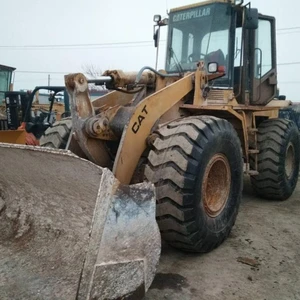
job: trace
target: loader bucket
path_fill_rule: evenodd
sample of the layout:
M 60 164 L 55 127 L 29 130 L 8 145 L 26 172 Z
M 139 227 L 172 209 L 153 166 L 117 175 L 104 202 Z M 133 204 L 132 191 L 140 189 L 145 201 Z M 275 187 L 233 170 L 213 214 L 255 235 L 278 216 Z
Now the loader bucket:
M 54 150 L 45 148 L 6 144 L 0 144 L 0 296 L 1 300 L 12 299 L 44 299 L 54 300 L 83 299 L 142 299 L 153 279 L 160 254 L 160 235 L 155 219 L 155 196 L 154 187 L 149 183 L 128 186 L 120 185 L 110 171 L 99 167 L 64 150 Z

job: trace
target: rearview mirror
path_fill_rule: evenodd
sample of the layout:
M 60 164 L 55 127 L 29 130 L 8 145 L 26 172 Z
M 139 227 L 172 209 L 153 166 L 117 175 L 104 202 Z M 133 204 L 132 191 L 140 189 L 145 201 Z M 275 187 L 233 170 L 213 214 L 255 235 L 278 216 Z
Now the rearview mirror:
M 244 25 L 245 29 L 254 30 L 258 28 L 258 9 L 254 8 L 247 8 L 245 12 L 245 23 Z
M 208 72 L 211 73 L 217 73 L 218 71 L 218 63 L 214 62 L 210 62 L 209 64 L 208 62 Z
M 158 47 L 159 39 L 159 29 L 156 29 L 153 36 L 154 41 L 154 45 L 156 49 Z

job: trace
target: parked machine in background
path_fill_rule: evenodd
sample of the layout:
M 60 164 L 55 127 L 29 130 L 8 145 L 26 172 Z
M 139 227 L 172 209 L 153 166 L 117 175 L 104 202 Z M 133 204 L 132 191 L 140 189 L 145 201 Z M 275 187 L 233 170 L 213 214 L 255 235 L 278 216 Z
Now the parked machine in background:
M 156 224 L 159 226 L 161 237 L 174 247 L 188 252 L 207 252 L 213 250 L 226 240 L 235 222 L 242 196 L 244 172 L 250 176 L 253 188 L 260 197 L 276 200 L 286 200 L 292 195 L 298 180 L 300 152 L 299 127 L 285 112 L 291 108 L 289 101 L 274 100 L 277 88 L 276 47 L 275 19 L 261 14 L 241 1 L 214 0 L 172 9 L 167 20 L 155 15 L 156 29 L 169 24 L 165 70 L 158 71 L 146 66 L 138 72 L 128 73 L 117 70 L 108 70 L 99 79 L 89 80 L 81 73 L 66 75 L 65 82 L 70 98 L 72 120 L 61 120 L 48 129 L 41 139 L 42 148 L 1 145 L 1 165 L 5 166 L 0 178 L 0 186 L 6 207 L 2 215 L 8 215 L 10 208 L 21 207 L 13 220 L 6 218 L 0 224 L 13 228 L 4 236 L 9 252 L 0 242 L 0 255 L 6 259 L 0 262 L 0 268 L 6 277 L 0 283 L 3 299 L 31 299 L 37 293 L 45 299 L 142 299 L 153 280 L 160 253 L 160 237 Z M 89 98 L 88 83 L 104 84 L 113 91 L 93 101 Z M 66 151 L 52 148 L 65 148 L 78 154 L 81 158 Z M 7 170 L 6 165 L 17 170 L 18 176 Z M 26 176 L 29 185 L 22 185 L 21 179 Z M 159 31 L 155 31 L 155 41 L 158 46 Z M 17 257 L 11 267 L 8 261 Z M 17 158 L 23 156 L 22 165 Z
M 13 73 L 16 69 L 16 68 L 3 65 L 0 65 L 0 98 L 1 100 L 4 99 L 4 92 L 7 91 L 11 90 L 13 89 L 12 82 L 12 77 Z
M 64 86 L 38 86 L 32 91 L 23 92 L 13 91 L 12 74 L 15 69 L 7 66 L 0 66 L 0 95 L 2 103 L 0 106 L 0 142 L 7 142 L 19 144 L 39 145 L 38 141 L 44 133 L 54 122 L 70 115 L 68 96 Z M 48 93 L 48 103 L 39 103 L 38 98 L 38 92 L 45 89 Z M 56 95 L 61 92 L 65 93 L 64 103 L 56 103 Z

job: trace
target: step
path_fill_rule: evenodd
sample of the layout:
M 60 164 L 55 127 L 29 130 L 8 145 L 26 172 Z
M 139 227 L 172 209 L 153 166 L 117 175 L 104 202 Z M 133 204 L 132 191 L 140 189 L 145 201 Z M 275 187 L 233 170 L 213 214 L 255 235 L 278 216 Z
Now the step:
M 260 175 L 259 174 L 259 172 L 254 170 L 250 170 L 249 172 L 248 170 L 248 174 L 252 176 Z
M 259 152 L 259 150 L 257 149 L 249 149 L 248 152 L 250 154 L 258 154 Z

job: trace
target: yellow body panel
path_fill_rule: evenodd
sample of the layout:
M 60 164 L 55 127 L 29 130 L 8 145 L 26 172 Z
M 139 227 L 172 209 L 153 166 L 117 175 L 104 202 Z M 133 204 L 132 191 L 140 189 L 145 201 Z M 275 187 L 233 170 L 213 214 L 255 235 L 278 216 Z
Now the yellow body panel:
M 0 133 L 0 142 L 2 143 L 21 144 L 25 144 L 26 138 L 26 131 L 24 130 L 1 130 Z
M 143 152 L 147 148 L 146 140 L 150 133 L 156 121 L 173 106 L 177 103 L 189 92 L 193 89 L 192 80 L 193 75 L 192 73 L 174 83 L 160 90 L 146 98 L 137 105 L 135 111 L 123 133 L 119 148 L 113 169 L 113 173 L 120 182 L 129 184 L 133 174 Z

